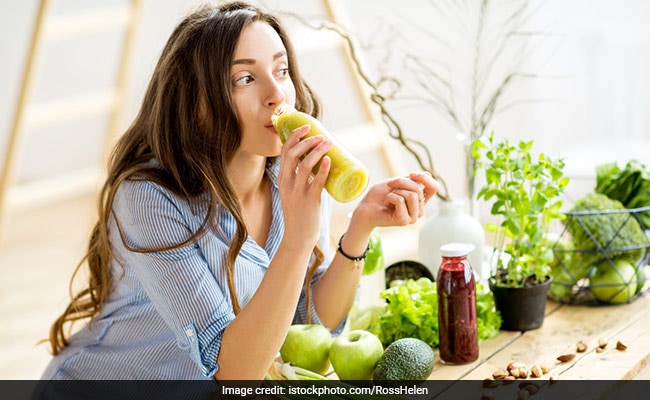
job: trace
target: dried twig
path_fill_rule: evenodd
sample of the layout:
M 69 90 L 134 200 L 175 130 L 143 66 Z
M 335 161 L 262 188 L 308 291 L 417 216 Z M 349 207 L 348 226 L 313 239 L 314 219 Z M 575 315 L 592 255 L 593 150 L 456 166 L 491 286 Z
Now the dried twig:
M 386 102 L 394 97 L 399 90 L 401 83 L 396 77 L 383 76 L 375 83 L 360 65 L 360 58 L 351 36 L 343 27 L 331 21 L 322 22 L 315 24 L 310 22 L 298 15 L 291 13 L 284 14 L 296 19 L 309 28 L 317 30 L 326 30 L 334 32 L 346 42 L 352 60 L 360 77 L 370 90 L 370 99 L 379 109 L 382 121 L 387 128 L 389 136 L 399 142 L 415 159 L 420 168 L 430 173 L 442 186 L 442 190 L 437 193 L 438 197 L 444 200 L 449 200 L 446 182 L 435 170 L 432 157 L 425 144 L 420 141 L 406 137 L 399 123 L 387 107 Z M 384 87 L 389 87 L 391 92 L 385 93 L 381 92 Z
M 286 13 L 309 28 L 335 32 L 347 43 L 350 54 L 359 75 L 370 91 L 370 100 L 378 107 L 390 137 L 396 140 L 410 153 L 421 168 L 430 172 L 443 186 L 440 196 L 444 201 L 449 199 L 447 185 L 435 170 L 430 152 L 424 143 L 405 136 L 399 121 L 394 115 L 390 105 L 399 102 L 413 102 L 429 106 L 464 136 L 463 145 L 466 159 L 467 193 L 470 201 L 474 201 L 475 172 L 476 164 L 471 154 L 471 142 L 484 137 L 495 114 L 504 110 L 531 101 L 523 99 L 511 101 L 504 107 L 499 107 L 506 95 L 516 83 L 524 79 L 538 78 L 539 74 L 522 71 L 523 62 L 538 49 L 531 45 L 534 39 L 544 40 L 551 34 L 547 31 L 525 31 L 531 20 L 547 0 L 534 4 L 528 0 L 499 1 L 495 0 L 466 1 L 450 0 L 431 0 L 427 3 L 455 32 L 454 45 L 448 40 L 449 30 L 441 27 L 443 34 L 437 34 L 433 25 L 419 26 L 397 12 L 391 16 L 405 22 L 442 50 L 449 52 L 453 57 L 445 57 L 437 53 L 435 59 L 410 48 L 415 38 L 405 38 L 388 20 L 382 24 L 383 28 L 391 30 L 390 41 L 366 50 L 383 56 L 385 60 L 403 58 L 399 79 L 386 70 L 389 62 L 378 63 L 379 75 L 375 80 L 361 64 L 355 41 L 347 30 L 332 21 L 314 23 L 294 14 Z M 453 84 L 452 74 L 467 66 L 467 74 L 463 84 Z M 463 60 L 457 42 L 458 38 L 466 41 L 469 60 Z

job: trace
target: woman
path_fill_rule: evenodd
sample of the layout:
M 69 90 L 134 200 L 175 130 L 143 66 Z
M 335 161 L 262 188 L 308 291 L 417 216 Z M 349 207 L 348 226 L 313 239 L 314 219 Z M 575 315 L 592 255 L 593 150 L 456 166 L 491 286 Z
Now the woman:
M 188 16 L 174 30 L 160 57 L 137 117 L 115 148 L 101 195 L 99 220 L 93 231 L 86 259 L 90 272 L 89 286 L 75 296 L 51 329 L 50 342 L 55 356 L 43 375 L 43 379 L 178 379 L 261 380 L 274 359 L 292 323 L 321 323 L 337 335 L 343 327 L 362 273 L 359 262 L 365 253 L 371 231 L 378 226 L 397 226 L 415 222 L 423 213 L 424 206 L 437 191 L 437 184 L 428 174 L 416 173 L 380 182 L 369 189 L 354 211 L 335 256 L 328 250 L 330 200 L 323 188 L 331 163 L 325 154 L 332 144 L 321 136 L 304 139 L 309 127 L 296 128 L 283 146 L 269 119 L 275 109 L 282 104 L 318 116 L 319 103 L 299 74 L 294 52 L 284 29 L 277 19 L 246 3 L 235 2 L 217 6 L 203 6 Z M 72 337 L 67 335 L 68 323 L 87 318 L 91 321 Z M 322 158 L 319 170 L 312 178 L 310 172 Z

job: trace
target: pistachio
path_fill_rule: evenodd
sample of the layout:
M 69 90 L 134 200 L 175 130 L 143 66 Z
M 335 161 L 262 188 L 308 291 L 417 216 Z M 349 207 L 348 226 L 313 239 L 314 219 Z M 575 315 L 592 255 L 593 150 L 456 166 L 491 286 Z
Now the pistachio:
M 513 383 L 516 379 L 514 376 L 510 375 L 509 375 L 505 377 L 503 381 L 504 384 L 509 384 Z
M 547 363 L 544 362 L 539 365 L 541 369 L 542 373 L 543 374 L 547 374 L 550 370 L 550 368 Z
M 512 362 L 508 364 L 507 369 L 509 371 L 515 368 L 518 368 L 525 367 L 527 366 L 523 363 L 519 362 Z
M 574 353 L 569 353 L 557 357 L 557 360 L 561 362 L 562 363 L 568 362 L 572 360 L 576 357 L 576 354 Z
M 501 369 L 497 369 L 499 370 L 494 371 L 492 375 L 493 378 L 498 380 L 502 380 L 506 378 L 509 375 L 507 371 Z
M 577 352 L 581 353 L 586 351 L 588 347 L 588 345 L 582 340 L 581 340 L 577 343 L 576 348 Z
M 519 378 L 520 376 L 520 368 L 513 368 L 509 370 L 509 374 L 515 378 Z
M 528 378 L 529 374 L 529 372 L 527 368 L 526 367 L 522 367 L 520 368 L 519 369 L 519 378 L 526 379 Z
M 602 353 L 604 352 L 604 348 L 599 347 L 595 349 L 596 353 Z
M 598 339 L 598 347 L 604 350 L 608 343 L 605 339 L 601 337 L 601 338 Z
M 619 340 L 616 345 L 616 349 L 619 350 L 623 351 L 627 349 L 627 347 L 624 343 Z
M 543 375 L 543 371 L 540 365 L 533 365 L 531 368 L 530 372 L 533 377 L 539 377 Z

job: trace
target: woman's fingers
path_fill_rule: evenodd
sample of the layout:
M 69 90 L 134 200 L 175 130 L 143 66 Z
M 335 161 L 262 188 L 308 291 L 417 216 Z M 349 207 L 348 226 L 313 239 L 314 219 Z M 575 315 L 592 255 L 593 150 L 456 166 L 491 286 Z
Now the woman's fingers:
M 392 220 L 395 225 L 406 225 L 410 222 L 410 218 L 404 197 L 401 196 L 393 191 L 387 194 L 385 198 L 384 205 L 387 207 L 392 209 Z
M 405 223 L 415 223 L 424 213 L 425 204 L 423 196 L 416 191 L 413 191 L 401 189 L 396 189 L 391 192 L 391 195 L 399 196 L 402 200 L 400 200 L 392 196 L 389 198 L 393 198 L 395 202 L 394 204 L 396 208 L 404 208 L 404 210 L 400 210 L 396 215 L 401 219 L 406 219 Z
M 284 146 L 292 147 L 302 140 L 301 139 L 305 137 L 310 130 L 311 129 L 310 125 L 305 125 L 298 128 L 294 129 L 290 135 L 287 138 L 284 144 Z
M 298 190 L 298 193 L 307 193 L 304 191 L 312 191 L 320 193 L 323 188 L 330 169 L 331 161 L 325 155 L 332 145 L 331 140 L 326 140 L 323 135 L 318 135 L 309 137 L 305 137 L 311 128 L 307 125 L 294 130 L 284 143 L 281 156 L 284 165 L 287 182 L 291 182 L 291 186 Z
M 318 136 L 322 139 L 309 144 L 313 147 L 307 148 L 307 152 L 300 155 L 301 161 L 297 164 L 296 175 L 299 180 L 306 177 L 309 178 L 316 166 L 321 160 L 332 146 L 332 142 L 329 140 L 325 140 L 322 136 Z M 308 140 L 313 138 L 309 138 L 302 141 L 300 144 Z
M 391 191 L 386 197 L 385 205 L 394 209 L 393 216 L 395 223 L 403 225 L 415 222 L 425 214 L 425 207 L 429 200 L 434 197 L 439 189 L 439 184 L 431 175 L 425 172 L 415 172 L 403 177 L 398 177 L 390 180 L 386 183 Z
M 440 188 L 440 184 L 431 176 L 431 174 L 425 171 L 420 172 L 414 172 L 409 174 L 409 177 L 412 181 L 422 185 L 423 189 L 424 202 L 426 203 L 432 198 L 436 195 Z
M 313 177 L 313 181 L 311 182 L 312 186 L 319 189 L 319 192 L 324 187 L 326 180 L 328 176 L 331 164 L 331 159 L 327 156 L 323 156 L 319 167 L 317 173 Z

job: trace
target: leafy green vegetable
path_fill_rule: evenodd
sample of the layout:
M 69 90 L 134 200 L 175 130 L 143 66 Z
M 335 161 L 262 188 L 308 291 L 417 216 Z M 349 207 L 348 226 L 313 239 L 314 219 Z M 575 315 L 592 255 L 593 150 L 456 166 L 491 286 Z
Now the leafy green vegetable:
M 576 280 L 582 279 L 588 274 L 592 267 L 607 256 L 611 259 L 620 258 L 628 260 L 636 264 L 647 250 L 649 240 L 644 233 L 639 223 L 620 202 L 600 193 L 591 193 L 578 200 L 568 214 L 571 216 L 567 222 L 567 230 L 571 233 L 576 251 L 571 258 L 570 271 Z
M 485 291 L 480 283 L 477 283 L 477 315 L 478 337 L 479 341 L 495 337 L 498 335 L 502 322 L 501 316 L 495 307 L 494 297 L 491 291 Z
M 387 300 L 386 313 L 380 318 L 380 331 L 377 335 L 385 346 L 401 338 L 412 337 L 420 339 L 433 347 L 437 347 L 439 343 L 438 328 L 438 309 L 436 284 L 427 278 L 421 278 L 416 281 L 412 279 L 407 280 L 404 284 L 387 289 L 381 293 L 381 297 Z
M 417 280 L 409 279 L 404 284 L 389 288 L 381 293 L 381 297 L 387 300 L 386 312 L 380 318 L 379 330 L 373 331 L 380 339 L 385 346 L 401 338 L 412 337 L 422 340 L 434 348 L 439 345 L 438 326 L 438 305 L 436 284 L 427 278 L 421 278 Z M 493 296 L 491 292 L 485 292 L 481 285 L 477 282 L 477 324 L 479 341 L 497 336 L 501 325 L 501 316 L 495 309 Z
M 596 185 L 595 192 L 603 194 L 612 199 L 620 201 L 626 208 L 631 209 L 650 206 L 650 172 L 643 163 L 633 160 L 626 164 L 625 169 L 620 169 L 616 163 L 607 163 L 597 166 L 596 171 Z M 644 211 L 638 215 L 645 229 L 650 229 L 650 211 Z

